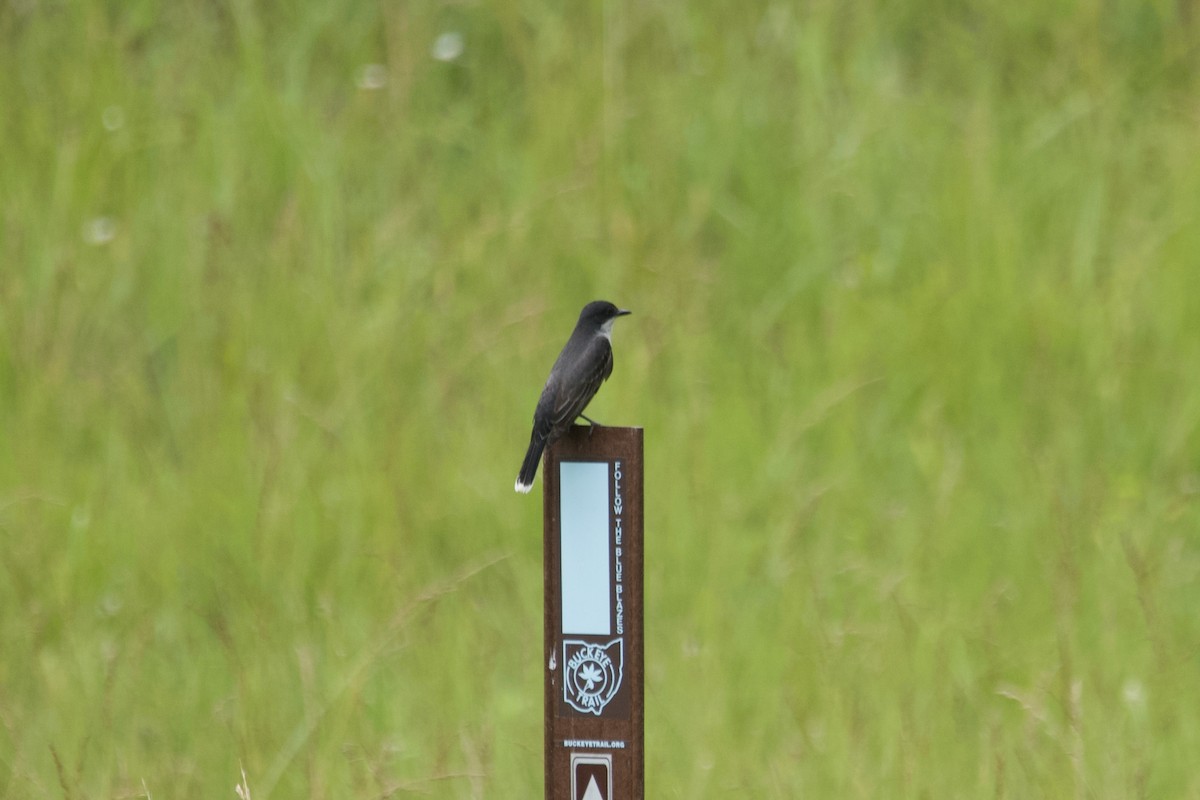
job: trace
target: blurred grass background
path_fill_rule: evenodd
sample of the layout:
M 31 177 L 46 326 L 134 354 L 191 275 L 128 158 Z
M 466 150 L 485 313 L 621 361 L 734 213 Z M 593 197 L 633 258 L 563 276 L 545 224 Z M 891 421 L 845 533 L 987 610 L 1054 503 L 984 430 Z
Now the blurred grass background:
M 6 797 L 231 797 L 244 772 L 253 797 L 541 796 L 541 504 L 511 492 L 541 381 L 584 302 L 602 296 L 636 311 L 617 327 L 615 376 L 591 408 L 604 421 L 647 428 L 647 797 L 1200 797 L 1200 271 L 1200 38 L 1194 2 L 844 3 L 300 3 L 11 0 L 0 9 L 0 788 Z

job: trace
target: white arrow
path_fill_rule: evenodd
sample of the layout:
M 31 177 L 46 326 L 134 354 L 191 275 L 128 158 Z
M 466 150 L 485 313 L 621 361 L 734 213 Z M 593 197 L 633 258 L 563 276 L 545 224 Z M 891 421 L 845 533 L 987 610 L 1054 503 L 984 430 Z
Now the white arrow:
M 590 779 L 589 783 L 582 800 L 605 800 L 596 782 L 594 774 Z

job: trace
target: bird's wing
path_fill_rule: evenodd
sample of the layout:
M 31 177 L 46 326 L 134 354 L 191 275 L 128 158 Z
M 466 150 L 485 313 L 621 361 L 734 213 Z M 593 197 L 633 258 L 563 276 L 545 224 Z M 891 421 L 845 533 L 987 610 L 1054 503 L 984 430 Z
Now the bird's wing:
M 613 366 L 612 348 L 607 338 L 597 336 L 584 357 L 577 362 L 579 366 L 572 374 L 562 375 L 560 378 L 553 408 L 550 415 L 554 428 L 566 428 L 582 413 L 601 385 L 610 376 Z

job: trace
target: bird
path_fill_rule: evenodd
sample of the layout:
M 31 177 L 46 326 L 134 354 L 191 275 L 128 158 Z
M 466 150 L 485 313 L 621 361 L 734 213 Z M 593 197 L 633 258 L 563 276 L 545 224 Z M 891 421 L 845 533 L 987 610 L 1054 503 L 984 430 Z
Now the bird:
M 533 426 L 529 446 L 515 484 L 515 492 L 527 493 L 531 490 L 541 457 L 545 448 L 563 435 L 579 416 L 592 425 L 599 424 L 584 415 L 583 411 L 612 371 L 613 365 L 611 334 L 613 323 L 617 318 L 632 313 L 607 301 L 599 300 L 588 303 L 583 307 L 573 332 L 554 363 L 541 394 L 533 416 Z

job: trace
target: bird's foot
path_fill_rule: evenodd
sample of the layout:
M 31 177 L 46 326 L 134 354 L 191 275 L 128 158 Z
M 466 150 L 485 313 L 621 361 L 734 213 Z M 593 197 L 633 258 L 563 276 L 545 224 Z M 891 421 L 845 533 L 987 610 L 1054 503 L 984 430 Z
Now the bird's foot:
M 578 415 L 589 423 L 588 435 L 591 436 L 594 428 L 599 427 L 603 427 L 603 425 L 582 414 Z

